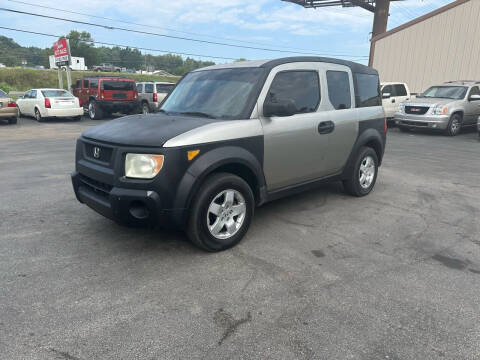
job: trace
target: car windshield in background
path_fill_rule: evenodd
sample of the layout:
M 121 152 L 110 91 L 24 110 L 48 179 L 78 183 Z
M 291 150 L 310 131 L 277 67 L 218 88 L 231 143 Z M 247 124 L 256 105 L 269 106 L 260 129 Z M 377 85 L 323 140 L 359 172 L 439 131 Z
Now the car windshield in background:
M 0 90 L 0 98 L 8 98 L 8 96 L 4 91 Z
M 430 88 L 423 93 L 417 96 L 421 98 L 439 98 L 454 99 L 458 100 L 464 98 L 467 92 L 468 88 L 460 86 L 436 86 Z
M 59 98 L 63 97 L 64 98 L 70 98 L 74 96 L 70 93 L 66 91 L 62 90 L 43 90 L 41 91 L 44 97 L 49 98 L 55 98 L 53 97 Z
M 134 90 L 135 83 L 132 81 L 102 81 L 102 86 L 103 90 L 113 91 L 116 90 L 122 90 L 127 91 Z
M 245 113 L 253 92 L 263 73 L 263 69 L 259 68 L 237 68 L 233 69 L 209 70 L 194 72 L 190 73 L 178 84 L 162 106 L 162 110 L 171 113 L 187 114 L 194 116 L 203 116 L 228 119 L 238 119 L 244 116 L 248 116 Z
M 172 91 L 175 86 L 176 85 L 164 84 L 158 84 L 157 83 L 156 88 L 157 93 L 168 93 Z

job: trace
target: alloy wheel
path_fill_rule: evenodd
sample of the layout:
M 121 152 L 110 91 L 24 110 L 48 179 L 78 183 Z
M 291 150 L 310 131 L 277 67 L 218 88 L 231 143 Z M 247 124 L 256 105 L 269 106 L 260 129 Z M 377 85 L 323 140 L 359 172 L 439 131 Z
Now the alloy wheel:
M 240 192 L 232 189 L 228 189 L 223 191 L 216 195 L 210 204 L 207 213 L 207 227 L 211 235 L 218 239 L 228 239 L 237 233 L 243 225 L 246 215 L 246 203 L 244 198 Z
M 368 189 L 371 185 L 372 184 L 375 177 L 376 168 L 374 159 L 370 156 L 366 156 L 361 162 L 360 164 L 359 175 L 359 180 L 360 184 L 363 189 Z

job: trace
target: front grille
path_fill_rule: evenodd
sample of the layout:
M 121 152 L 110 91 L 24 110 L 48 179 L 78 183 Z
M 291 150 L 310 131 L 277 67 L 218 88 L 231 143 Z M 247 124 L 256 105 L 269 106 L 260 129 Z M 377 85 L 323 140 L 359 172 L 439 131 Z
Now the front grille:
M 419 115 L 423 115 L 427 113 L 429 109 L 429 107 L 419 106 L 406 106 L 405 108 L 405 112 L 406 114 Z
M 114 93 L 112 97 L 115 99 L 125 99 L 127 98 L 127 94 L 125 93 Z
M 107 163 L 109 163 L 111 159 L 113 151 L 113 149 L 109 147 L 102 146 L 89 143 L 85 143 L 85 155 L 90 158 L 95 160 L 100 161 Z
M 102 196 L 103 197 L 108 198 L 109 195 L 111 190 L 112 190 L 113 186 L 90 178 L 82 174 L 79 175 L 80 180 L 84 186 L 98 195 Z

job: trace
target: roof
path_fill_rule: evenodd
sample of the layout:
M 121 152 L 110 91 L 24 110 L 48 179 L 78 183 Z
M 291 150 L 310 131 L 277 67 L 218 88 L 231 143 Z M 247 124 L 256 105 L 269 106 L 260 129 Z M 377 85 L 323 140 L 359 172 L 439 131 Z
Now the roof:
M 289 63 L 300 62 L 319 62 L 343 65 L 351 68 L 352 72 L 376 75 L 378 74 L 376 70 L 367 66 L 344 60 L 324 57 L 304 56 L 297 57 L 288 57 L 270 60 L 264 60 L 244 61 L 210 66 L 195 70 L 194 71 L 216 70 L 221 69 L 242 68 L 253 67 L 266 68 L 268 71 L 277 66 Z
M 164 82 L 148 81 L 139 81 L 141 82 L 137 82 L 137 84 L 153 84 L 170 85 L 175 85 L 175 83 L 169 82 Z

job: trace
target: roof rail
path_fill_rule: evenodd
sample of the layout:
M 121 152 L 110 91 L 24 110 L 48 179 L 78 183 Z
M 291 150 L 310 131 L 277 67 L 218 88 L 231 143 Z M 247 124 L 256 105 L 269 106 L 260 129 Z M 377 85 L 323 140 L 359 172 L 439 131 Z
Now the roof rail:
M 81 78 L 103 78 L 120 79 L 124 79 L 135 80 L 126 76 L 119 76 L 101 75 L 86 75 Z

